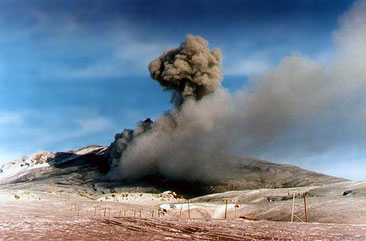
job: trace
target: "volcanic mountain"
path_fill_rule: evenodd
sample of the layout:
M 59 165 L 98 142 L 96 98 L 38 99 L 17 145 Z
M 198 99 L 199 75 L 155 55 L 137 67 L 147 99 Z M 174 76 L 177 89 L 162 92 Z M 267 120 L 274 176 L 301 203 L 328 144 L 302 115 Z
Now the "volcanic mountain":
M 180 207 L 184 214 L 179 213 L 179 203 L 186 202 L 183 198 L 190 198 L 191 216 L 200 219 L 222 219 L 224 215 L 224 199 L 234 204 L 228 205 L 228 214 L 232 220 L 240 215 L 248 216 L 255 219 L 277 221 L 289 221 L 291 217 L 292 196 L 295 192 L 296 203 L 302 202 L 303 195 L 307 196 L 309 218 L 310 222 L 339 223 L 366 223 L 366 216 L 362 215 L 366 201 L 366 182 L 358 181 L 351 181 L 314 172 L 290 165 L 275 164 L 267 161 L 220 154 L 216 155 L 217 160 L 230 165 L 231 172 L 225 172 L 225 176 L 219 181 L 211 182 L 190 182 L 186 180 L 174 180 L 158 173 L 141 178 L 113 181 L 109 178 L 110 164 L 106 155 L 108 148 L 101 146 L 89 146 L 75 150 L 60 152 L 42 152 L 24 157 L 4 165 L 1 170 L 0 177 L 0 199 L 3 195 L 11 205 L 22 205 L 23 201 L 35 205 L 41 202 L 59 202 L 61 196 L 72 202 L 83 203 L 83 210 L 88 210 L 95 205 L 118 208 L 122 202 L 125 208 L 145 208 L 145 215 L 150 215 L 149 210 L 163 205 L 169 217 L 173 218 L 182 215 L 187 215 L 187 206 Z M 296 207 L 295 214 L 299 216 L 303 215 L 303 208 Z
M 105 154 L 108 148 L 101 146 L 87 146 L 79 149 L 62 152 L 41 152 L 20 158 L 3 166 L 0 171 L 0 182 L 3 187 L 14 187 L 41 190 L 46 185 L 57 185 L 66 189 L 70 188 L 84 190 L 92 196 L 96 196 L 100 193 L 119 191 L 131 191 L 160 192 L 166 190 L 172 190 L 190 196 L 195 196 L 205 194 L 237 190 L 249 190 L 265 188 L 286 188 L 308 186 L 315 186 L 345 181 L 344 179 L 339 178 L 305 170 L 295 166 L 272 163 L 267 161 L 250 158 L 244 158 L 235 156 L 219 154 L 215 155 L 217 159 L 214 161 L 225 163 L 231 163 L 231 172 L 225 174 L 221 180 L 210 183 L 206 182 L 193 182 L 177 180 L 165 177 L 158 173 L 152 174 L 142 178 L 116 181 L 111 181 L 108 174 L 110 168 L 108 160 Z

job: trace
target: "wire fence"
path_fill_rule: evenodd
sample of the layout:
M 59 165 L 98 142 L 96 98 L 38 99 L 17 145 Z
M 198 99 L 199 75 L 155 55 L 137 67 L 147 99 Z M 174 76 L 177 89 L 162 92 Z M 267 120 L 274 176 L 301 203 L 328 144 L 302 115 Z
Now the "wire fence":
M 158 204 L 152 205 L 139 205 L 130 203 L 106 201 L 99 203 L 96 201 L 84 201 L 72 194 L 56 191 L 57 198 L 67 202 L 69 206 L 69 210 L 77 217 L 96 218 L 113 218 L 124 217 L 147 218 L 155 218 L 172 217 L 186 219 L 221 219 L 225 220 L 242 219 L 253 221 L 260 220 L 255 216 L 246 216 L 246 211 L 241 203 L 236 200 L 225 199 L 220 203 L 197 203 L 184 199 L 180 199 L 173 203 Z M 289 205 L 289 221 L 294 222 L 309 222 L 308 218 L 307 193 L 292 192 L 294 193 L 288 193 L 287 203 L 284 203 Z M 274 202 L 270 198 L 267 202 Z M 283 209 L 283 206 L 279 207 Z

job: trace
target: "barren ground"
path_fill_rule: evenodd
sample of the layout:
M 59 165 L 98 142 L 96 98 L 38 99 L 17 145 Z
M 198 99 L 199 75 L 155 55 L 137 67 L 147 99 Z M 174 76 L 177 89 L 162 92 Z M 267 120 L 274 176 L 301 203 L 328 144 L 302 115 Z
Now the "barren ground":
M 134 183 L 127 185 L 120 182 L 104 182 L 100 172 L 105 147 L 90 146 L 69 152 L 55 153 L 44 152 L 21 158 L 4 166 L 0 172 L 0 240 L 163 240 L 343 240 L 366 240 L 366 182 L 345 180 L 307 171 L 293 166 L 275 164 L 264 161 L 248 159 L 231 160 L 238 165 L 223 183 L 202 188 L 212 194 L 203 196 L 195 194 L 189 202 L 173 192 L 165 190 L 172 189 L 179 192 L 181 185 L 160 185 L 160 180 L 156 183 Z M 292 204 L 292 194 L 296 197 L 295 201 L 296 205 L 295 214 L 300 217 L 304 214 L 302 194 L 306 196 L 310 223 L 289 223 Z M 196 188 L 198 184 L 191 184 L 183 189 L 193 195 L 192 188 Z M 261 220 L 251 222 L 238 218 L 242 216 Z M 227 159 L 226 155 L 219 158 Z
M 212 219 L 208 221 L 204 219 L 188 219 L 186 211 L 180 216 L 158 213 L 158 205 L 145 202 L 138 205 L 133 205 L 128 203 L 96 201 L 74 196 L 58 194 L 38 193 L 27 193 L 19 194 L 19 199 L 10 200 L 14 193 L 2 190 L 0 208 L 0 240 L 7 240 L 366 240 L 366 225 L 303 223 L 278 222 L 262 221 L 249 222 L 239 219 L 224 220 L 220 219 Z

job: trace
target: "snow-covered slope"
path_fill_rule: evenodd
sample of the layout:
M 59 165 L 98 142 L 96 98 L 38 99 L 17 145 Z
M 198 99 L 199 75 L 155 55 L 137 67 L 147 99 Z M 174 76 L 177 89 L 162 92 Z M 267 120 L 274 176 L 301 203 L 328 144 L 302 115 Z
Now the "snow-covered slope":
M 40 152 L 27 156 L 22 157 L 12 162 L 10 162 L 4 165 L 0 170 L 0 183 L 3 182 L 9 182 L 18 178 L 30 172 L 34 169 L 39 168 L 46 168 L 50 167 L 49 161 L 55 158 L 55 153 L 51 152 Z
M 99 146 L 88 146 L 86 147 L 65 152 L 40 152 L 19 158 L 2 166 L 0 170 L 0 184 L 32 181 L 47 178 L 57 177 L 61 172 L 69 167 L 79 167 L 75 170 L 75 173 L 80 172 L 84 167 L 82 166 L 99 166 L 92 159 L 98 157 L 103 157 L 103 154 L 106 148 Z
M 88 189 L 91 193 L 96 192 L 130 191 L 141 192 L 145 191 L 152 192 L 159 192 L 169 190 L 173 190 L 186 195 L 192 196 L 196 196 L 204 194 L 223 192 L 233 190 L 241 190 L 265 188 L 282 188 L 320 185 L 339 182 L 345 180 L 338 178 L 329 176 L 305 170 L 295 166 L 277 164 L 261 160 L 225 155 L 214 155 L 217 159 L 216 162 L 228 163 L 232 163 L 231 170 L 223 177 L 221 181 L 213 183 L 191 183 L 168 179 L 163 176 L 156 175 L 137 180 L 120 180 L 116 179 L 110 180 L 106 174 L 109 169 L 108 161 L 105 154 L 107 147 L 99 146 L 88 146 L 80 149 L 63 152 L 42 152 L 27 156 L 7 164 L 2 167 L 0 175 L 0 184 L 5 185 L 20 186 L 40 190 L 43 185 L 62 185 L 63 189 L 69 187 L 76 188 Z
M 232 162 L 232 170 L 221 182 L 213 183 L 190 183 L 167 179 L 161 176 L 151 176 L 141 180 L 108 180 L 107 175 L 109 166 L 105 153 L 107 148 L 102 146 L 88 146 L 80 149 L 63 152 L 41 152 L 20 158 L 3 166 L 0 175 L 0 189 L 6 197 L 31 198 L 30 194 L 44 195 L 53 194 L 62 195 L 68 197 L 81 197 L 87 200 L 129 202 L 136 203 L 148 200 L 151 204 L 156 194 L 169 190 L 185 197 L 198 197 L 192 200 L 192 206 L 208 212 L 214 207 L 216 208 L 222 206 L 222 200 L 230 200 L 236 203 L 240 203 L 240 209 L 237 209 L 250 217 L 273 220 L 288 220 L 291 201 L 288 197 L 290 192 L 308 193 L 309 210 L 312 221 L 329 222 L 338 222 L 338 216 L 342 218 L 339 222 L 356 223 L 364 222 L 365 218 L 363 214 L 365 201 L 365 183 L 349 181 L 305 170 L 295 166 L 277 164 L 261 160 L 224 155 L 216 155 L 217 161 L 223 160 Z M 325 205 L 331 208 L 329 212 L 324 209 Z M 222 215 L 221 208 L 217 215 Z M 159 200 L 164 196 L 156 196 Z M 200 196 L 204 194 L 212 194 L 207 196 Z M 352 206 L 352 211 L 347 210 Z M 199 207 L 203 202 L 203 206 Z

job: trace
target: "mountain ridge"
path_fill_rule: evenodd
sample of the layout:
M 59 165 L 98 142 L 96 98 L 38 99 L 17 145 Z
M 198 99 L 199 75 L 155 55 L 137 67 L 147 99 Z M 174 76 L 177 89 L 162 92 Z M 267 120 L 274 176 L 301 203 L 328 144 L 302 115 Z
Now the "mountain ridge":
M 320 185 L 346 181 L 345 179 L 330 176 L 306 170 L 293 165 L 283 164 L 278 164 L 263 160 L 219 154 L 216 155 L 216 162 L 230 163 L 230 171 L 223 173 L 222 177 L 219 181 L 207 182 L 193 182 L 179 180 L 175 180 L 165 177 L 160 174 L 155 174 L 138 179 L 125 180 L 111 179 L 108 175 L 109 168 L 108 161 L 105 154 L 108 147 L 91 145 L 77 149 L 63 152 L 41 152 L 29 155 L 8 163 L 3 166 L 0 170 L 0 184 L 4 186 L 11 185 L 20 185 L 35 186 L 30 184 L 50 184 L 55 185 L 59 184 L 85 188 L 95 190 L 97 185 L 102 189 L 117 190 L 137 190 L 143 187 L 148 191 L 155 192 L 167 190 L 173 190 L 191 196 L 195 196 L 228 191 L 243 190 L 250 190 L 264 188 L 285 188 Z

